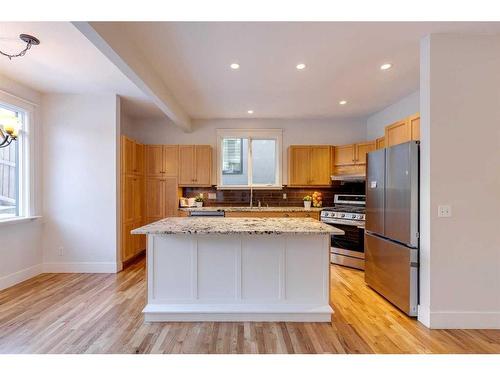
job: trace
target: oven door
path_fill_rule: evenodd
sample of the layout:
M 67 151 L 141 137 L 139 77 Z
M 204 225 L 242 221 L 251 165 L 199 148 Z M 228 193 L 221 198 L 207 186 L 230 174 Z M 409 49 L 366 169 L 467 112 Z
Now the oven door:
M 329 224 L 344 231 L 346 233 L 342 236 L 331 236 L 331 247 L 334 248 L 342 249 L 358 253 L 363 256 L 364 250 L 364 229 L 359 227 L 355 225 L 339 224 Z

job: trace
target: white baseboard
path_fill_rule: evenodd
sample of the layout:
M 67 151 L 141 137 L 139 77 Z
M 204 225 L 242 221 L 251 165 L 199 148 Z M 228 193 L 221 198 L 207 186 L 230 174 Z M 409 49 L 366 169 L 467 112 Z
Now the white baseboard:
M 427 306 L 422 305 L 418 305 L 418 321 L 419 321 L 427 327 L 430 328 L 430 312 Z
M 471 311 L 459 312 L 452 312 L 448 311 L 442 312 L 434 312 L 430 311 L 430 322 L 429 327 L 433 329 L 500 329 L 500 311 L 482 312 Z
M 28 268 L 18 271 L 2 277 L 0 277 L 0 290 L 2 290 L 29 279 L 42 273 L 43 269 L 42 264 L 38 264 Z
M 43 263 L 43 272 L 46 273 L 115 273 L 119 272 L 121 266 L 117 263 L 111 262 L 77 262 L 59 263 L 56 262 L 52 263 Z
M 200 304 L 147 304 L 143 310 L 144 316 L 146 322 L 167 322 L 210 321 L 233 322 L 245 321 L 312 322 L 331 322 L 333 310 L 329 305 L 321 306 L 306 304 L 300 305 L 296 304 L 292 305 L 268 304 L 254 304 L 248 303 L 236 304 L 219 303 L 213 304 L 202 303 Z

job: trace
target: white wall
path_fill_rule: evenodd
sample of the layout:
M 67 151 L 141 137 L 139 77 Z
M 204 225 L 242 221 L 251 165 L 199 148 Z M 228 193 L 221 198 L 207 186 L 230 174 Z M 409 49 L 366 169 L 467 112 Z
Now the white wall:
M 42 270 L 41 222 L 40 218 L 28 221 L 6 224 L 0 224 L 0 290 L 39 274 Z M 41 192 L 40 157 L 41 153 L 39 139 L 41 131 L 36 108 L 40 101 L 40 93 L 5 77 L 0 75 L 0 94 L 3 100 L 15 105 L 22 105 L 24 100 L 31 102 L 26 104 L 34 108 L 34 120 L 32 132 L 33 148 L 33 193 L 34 206 L 32 214 L 37 215 L 41 209 Z
M 418 319 L 433 328 L 500 328 L 500 84 L 500 36 L 432 35 L 422 41 L 421 48 L 421 227 L 422 236 L 421 249 L 421 309 Z M 452 218 L 437 218 L 438 205 L 452 205 Z
M 420 96 L 419 91 L 417 91 L 401 99 L 393 104 L 374 114 L 367 118 L 366 124 L 367 128 L 367 139 L 374 139 L 383 136 L 385 127 L 399 120 L 414 114 L 420 111 Z
M 52 94 L 43 96 L 42 107 L 44 129 L 43 144 L 44 148 L 43 159 L 44 182 L 43 186 L 44 208 L 43 252 L 44 256 L 44 269 L 49 272 L 117 272 L 119 260 L 117 254 L 117 214 L 118 210 L 117 183 L 117 141 L 119 133 L 119 106 L 116 95 L 77 95 Z M 64 254 L 58 253 L 61 246 Z
M 276 128 L 283 129 L 283 183 L 287 184 L 287 150 L 289 145 L 302 144 L 325 144 L 336 145 L 347 144 L 366 140 L 366 123 L 360 119 L 350 119 L 323 120 L 319 119 L 301 120 L 259 119 L 220 119 L 218 120 L 195 120 L 192 124 L 192 131 L 188 133 L 181 130 L 173 124 L 163 121 L 133 120 L 133 124 L 128 124 L 121 130 L 127 135 L 145 144 L 210 144 L 216 150 L 216 129 L 231 128 L 247 129 Z M 214 172 L 216 158 L 214 154 Z

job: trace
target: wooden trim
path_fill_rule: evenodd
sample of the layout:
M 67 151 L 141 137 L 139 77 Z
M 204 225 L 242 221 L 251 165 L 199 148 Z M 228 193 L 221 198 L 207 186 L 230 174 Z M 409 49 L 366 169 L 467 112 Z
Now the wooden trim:
M 141 259 L 141 258 L 146 257 L 146 249 L 143 249 L 132 257 L 122 262 L 122 271 L 123 271 L 132 264 L 135 263 Z

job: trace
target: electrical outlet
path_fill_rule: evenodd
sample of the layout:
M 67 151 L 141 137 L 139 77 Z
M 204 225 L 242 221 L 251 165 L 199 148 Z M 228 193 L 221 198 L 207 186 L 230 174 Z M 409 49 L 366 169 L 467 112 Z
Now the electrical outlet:
M 439 205 L 438 208 L 438 217 L 451 217 L 452 215 L 451 206 L 449 205 Z
M 216 193 L 208 193 L 208 199 L 211 200 L 215 200 L 216 198 Z
M 63 256 L 64 254 L 64 249 L 61 245 L 58 250 L 58 254 L 59 256 Z
M 285 193 L 283 193 L 283 199 L 286 200 L 287 198 L 287 194 Z

